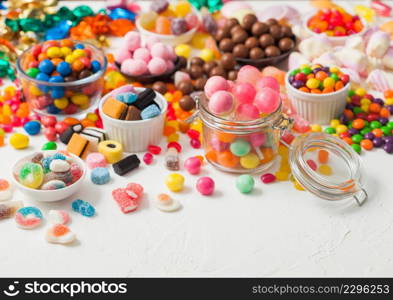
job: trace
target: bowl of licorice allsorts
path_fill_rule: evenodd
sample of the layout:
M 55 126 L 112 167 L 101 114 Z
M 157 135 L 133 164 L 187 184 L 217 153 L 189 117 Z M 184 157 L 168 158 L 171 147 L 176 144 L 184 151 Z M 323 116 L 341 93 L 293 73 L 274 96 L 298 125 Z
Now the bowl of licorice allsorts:
M 162 135 L 167 107 L 167 101 L 162 95 L 149 88 L 137 88 L 130 85 L 125 85 L 109 93 L 100 100 L 99 107 L 99 111 L 103 121 L 103 126 L 107 133 L 109 139 L 114 140 L 121 143 L 125 152 L 139 152 L 146 151 L 149 144 L 159 144 Z
M 65 199 L 77 192 L 81 188 L 86 172 L 86 168 L 82 159 L 71 153 L 64 151 L 49 150 L 47 151 L 37 152 L 24 157 L 17 161 L 12 169 L 12 180 L 17 189 L 28 197 L 35 200 L 43 202 L 53 202 Z

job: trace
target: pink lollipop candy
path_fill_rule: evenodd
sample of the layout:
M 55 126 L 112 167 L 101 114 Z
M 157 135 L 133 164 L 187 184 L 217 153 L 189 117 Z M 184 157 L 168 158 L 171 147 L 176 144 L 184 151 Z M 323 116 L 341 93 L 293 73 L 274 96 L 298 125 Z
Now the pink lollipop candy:
M 139 48 L 135 50 L 133 56 L 134 59 L 140 59 L 148 63 L 151 58 L 149 50 L 145 48 Z
M 247 82 L 237 82 L 232 89 L 232 91 L 234 95 L 239 103 L 252 103 L 255 97 L 256 93 L 254 86 Z
M 233 108 L 234 104 L 234 100 L 232 94 L 226 91 L 221 91 L 216 92 L 212 95 L 208 104 L 208 107 L 210 111 L 214 114 L 221 115 L 229 113 Z
M 259 91 L 266 87 L 270 88 L 277 92 L 279 92 L 280 88 L 278 81 L 273 77 L 269 76 L 264 76 L 256 82 L 256 89 Z
M 215 92 L 220 91 L 228 91 L 230 87 L 226 79 L 220 76 L 212 76 L 214 77 L 210 77 L 207 81 L 204 88 L 204 91 L 207 97 L 210 98 Z
M 255 67 L 248 65 L 244 65 L 246 66 L 241 67 L 239 71 L 238 70 L 237 81 L 240 82 L 246 82 L 252 84 L 254 87 L 258 79 L 260 79 L 262 76 L 260 71 Z
M 253 104 L 247 103 L 243 103 L 239 105 L 236 112 L 237 114 L 237 118 L 240 120 L 246 121 L 247 120 L 254 120 L 259 118 L 260 116 L 258 108 Z
M 124 60 L 132 58 L 132 56 L 131 52 L 127 49 L 123 48 L 118 48 L 114 53 L 114 55 L 115 61 L 121 64 Z
M 129 31 L 124 37 L 125 44 L 128 49 L 128 50 L 133 51 L 141 47 L 141 38 L 139 32 L 135 31 Z
M 167 69 L 167 65 L 164 59 L 157 57 L 153 57 L 149 62 L 147 66 L 149 71 L 152 75 L 159 75 L 164 73 Z
M 278 93 L 272 89 L 266 87 L 261 91 L 257 93 L 254 104 L 258 107 L 260 113 L 270 114 L 271 113 L 275 111 L 276 111 L 280 104 L 279 93 Z
M 211 146 L 215 151 L 222 152 L 228 149 L 230 144 L 222 142 L 218 137 L 214 136 L 210 138 L 210 144 Z
M 147 72 L 147 66 L 145 61 L 137 59 L 127 59 L 122 63 L 121 68 L 121 72 L 127 75 L 132 76 L 138 76 L 143 74 Z
M 253 133 L 255 134 L 251 134 L 249 138 L 250 140 L 250 142 L 254 148 L 258 148 L 263 145 L 266 141 L 266 135 L 263 133 Z

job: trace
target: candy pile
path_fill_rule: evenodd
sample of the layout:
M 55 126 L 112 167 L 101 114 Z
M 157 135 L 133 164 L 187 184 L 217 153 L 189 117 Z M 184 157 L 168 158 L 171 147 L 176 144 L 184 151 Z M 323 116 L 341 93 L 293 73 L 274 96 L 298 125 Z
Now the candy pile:
M 25 74 L 35 80 L 30 80 L 22 79 L 22 85 L 24 94 L 26 98 L 30 103 L 33 109 L 53 114 L 73 114 L 79 111 L 89 108 L 90 104 L 100 97 L 103 85 L 102 77 L 93 78 L 92 75 L 98 72 L 102 71 L 102 63 L 103 58 L 98 50 L 84 44 L 79 43 L 75 44 L 72 40 L 65 39 L 60 41 L 49 41 L 33 46 L 29 52 L 25 53 L 21 61 L 21 66 Z M 73 82 L 84 79 L 85 81 L 77 85 L 72 86 Z M 41 82 L 48 82 L 48 85 Z
M 335 9 L 330 9 L 320 10 L 307 21 L 307 25 L 309 29 L 316 33 L 324 33 L 328 36 L 332 36 L 337 37 L 353 35 L 362 31 L 364 27 L 361 20 L 360 20 L 359 16 L 349 14 L 344 10 L 340 8 Z
M 223 27 L 217 30 L 215 38 L 219 44 L 219 49 L 224 52 L 229 52 L 238 58 L 249 58 L 255 60 L 267 57 L 275 57 L 292 50 L 295 46 L 295 37 L 292 32 L 291 27 L 284 25 L 280 25 L 276 19 L 270 19 L 265 22 L 259 22 L 256 16 L 252 14 L 248 14 L 243 17 L 241 24 L 234 18 L 228 19 Z
M 115 52 L 115 61 L 121 65 L 121 72 L 129 76 L 152 75 L 160 75 L 164 73 L 172 71 L 175 67 L 174 63 L 176 62 L 176 55 L 173 48 L 160 42 L 157 38 L 151 37 L 146 41 L 146 45 L 142 46 L 141 41 L 141 37 L 139 33 L 134 31 L 130 31 L 125 36 L 123 46 Z
M 199 17 L 193 12 L 191 4 L 187 1 L 179 1 L 169 4 L 169 2 L 165 0 L 157 0 L 152 2 L 149 12 L 145 12 L 139 15 L 138 20 L 142 27 L 147 30 L 158 34 L 167 35 L 180 35 L 185 33 L 193 28 L 196 28 L 199 24 Z
M 339 68 L 335 67 L 331 67 L 319 65 L 302 65 L 302 66 L 291 71 L 288 78 L 289 82 L 292 86 L 300 91 L 307 93 L 319 94 L 323 94 L 330 93 L 340 90 L 347 84 L 348 84 L 350 79 L 349 75 L 342 73 Z
M 74 183 L 80 179 L 83 174 L 83 171 L 80 165 L 65 151 L 59 151 L 57 152 L 42 152 L 36 153 L 28 158 L 21 161 L 14 169 L 14 176 L 21 184 L 32 189 L 53 190 L 64 188 Z
M 136 183 L 130 183 L 124 188 L 118 188 L 112 191 L 112 196 L 115 201 L 118 205 L 120 209 L 123 213 L 129 213 L 135 211 L 139 206 L 142 200 L 143 193 L 144 189 L 140 184 Z

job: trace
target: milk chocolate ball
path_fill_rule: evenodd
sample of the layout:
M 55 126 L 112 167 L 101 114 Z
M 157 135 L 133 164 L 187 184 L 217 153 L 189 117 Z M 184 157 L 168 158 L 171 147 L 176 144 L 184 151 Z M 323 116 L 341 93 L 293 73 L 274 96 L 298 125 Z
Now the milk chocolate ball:
M 274 44 L 274 39 L 271 34 L 265 33 L 267 34 L 263 34 L 259 39 L 259 42 L 262 48 L 265 48 L 269 46 Z
M 247 47 L 246 46 L 242 44 L 239 44 L 235 46 L 233 50 L 233 55 L 236 57 L 243 58 L 247 58 L 248 56 L 249 51 Z
M 232 39 L 235 44 L 244 43 L 248 37 L 248 34 L 243 30 L 238 30 L 232 35 Z
M 272 36 L 275 40 L 279 40 L 282 36 L 281 26 L 279 25 L 272 25 L 271 27 L 270 25 L 269 31 Z
M 92 75 L 92 72 L 90 70 L 84 69 L 86 70 L 83 70 L 79 73 L 78 78 L 79 79 L 83 79 L 88 77 Z
M 228 72 L 228 78 L 226 79 L 233 81 L 235 81 L 237 78 L 237 72 L 236 70 L 232 70 Z
M 224 69 L 225 70 L 233 70 L 236 64 L 235 56 L 231 53 L 226 53 L 224 54 L 223 54 L 220 61 L 221 61 L 221 65 Z
M 240 25 L 237 25 L 235 26 L 230 29 L 230 33 L 232 37 L 234 36 L 232 35 L 236 34 L 234 33 L 240 30 L 244 30 L 243 29 Z
M 217 66 L 215 67 L 214 67 L 211 71 L 209 75 L 210 77 L 215 76 L 221 76 L 225 78 L 226 78 L 226 73 L 222 66 Z
M 290 50 L 291 49 L 295 46 L 295 44 L 293 40 L 287 37 L 281 38 L 278 44 L 278 48 L 279 47 L 281 51 L 285 52 Z
M 278 22 L 276 19 L 272 18 L 269 19 L 264 22 L 269 26 L 275 25 L 279 23 Z
M 283 37 L 292 37 L 293 35 L 293 33 L 291 27 L 289 26 L 283 25 L 285 26 L 281 26 L 281 30 Z
M 272 45 L 265 48 L 265 53 L 266 57 L 272 57 L 279 56 L 281 53 L 280 49 L 277 47 Z
M 251 30 L 252 25 L 256 22 L 258 21 L 256 16 L 253 14 L 248 14 L 243 17 L 241 26 L 246 30 Z
M 250 37 L 245 41 L 244 45 L 249 49 L 256 47 L 260 46 L 259 45 L 259 42 L 257 38 L 253 36 L 251 37 Z
M 163 95 L 164 94 L 167 92 L 167 88 L 165 83 L 161 81 L 157 81 L 153 84 L 152 88 L 154 88 L 152 89 Z
M 201 77 L 203 74 L 203 70 L 201 66 L 197 65 L 192 65 L 190 68 L 190 72 L 189 72 L 192 78 L 195 79 Z
M 186 58 L 182 56 L 178 56 L 178 64 L 180 68 L 186 68 L 187 66 L 187 60 Z
M 191 81 L 182 81 L 178 84 L 177 88 L 185 95 L 187 95 L 193 92 L 193 85 Z
M 252 25 L 251 31 L 254 36 L 258 37 L 265 33 L 267 33 L 269 30 L 269 28 L 267 24 L 262 22 L 257 22 Z
M 202 77 L 197 79 L 196 79 L 194 83 L 194 86 L 195 90 L 203 90 L 207 80 L 207 79 Z
M 224 38 L 224 39 L 220 41 L 219 46 L 220 50 L 224 52 L 230 52 L 232 51 L 235 44 L 230 38 Z
M 249 55 L 251 59 L 260 59 L 264 57 L 265 55 L 264 51 L 260 48 L 259 47 L 255 47 L 251 49 Z
M 179 100 L 179 105 L 181 109 L 185 111 L 189 111 L 195 108 L 195 102 L 190 96 L 186 95 Z
M 225 28 L 226 27 L 230 29 L 237 25 L 239 25 L 239 23 L 237 19 L 235 18 L 231 18 L 227 20 L 225 24 Z
M 230 32 L 231 31 L 227 28 L 221 28 L 219 29 L 218 29 L 215 35 L 215 39 L 218 41 L 221 41 L 222 39 L 231 37 Z
M 217 62 L 215 61 L 208 61 L 210 62 L 206 62 L 203 67 L 203 71 L 207 74 L 209 74 L 212 69 L 217 66 Z
M 204 62 L 205 61 L 201 58 L 199 57 L 192 57 L 190 61 L 191 66 L 195 65 L 202 66 L 203 66 Z

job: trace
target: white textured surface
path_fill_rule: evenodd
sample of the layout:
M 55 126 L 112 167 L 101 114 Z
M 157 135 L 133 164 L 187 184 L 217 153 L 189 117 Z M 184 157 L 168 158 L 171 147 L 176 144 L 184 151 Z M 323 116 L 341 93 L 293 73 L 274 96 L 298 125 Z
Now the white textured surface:
M 80 198 L 91 202 L 97 209 L 97 216 L 89 219 L 71 212 L 71 230 L 77 234 L 78 241 L 74 246 L 49 245 L 44 238 L 47 223 L 32 231 L 17 229 L 13 220 L 0 220 L 0 276 L 46 276 L 50 277 L 63 276 L 393 276 L 393 194 L 392 177 L 393 156 L 385 154 L 382 149 L 363 154 L 370 199 L 361 209 L 353 203 L 332 203 L 319 199 L 308 193 L 294 190 L 289 182 L 263 185 L 256 176 L 256 190 L 249 196 L 241 195 L 236 189 L 234 183 L 236 176 L 221 173 L 208 166 L 204 166 L 202 174 L 212 176 L 216 182 L 216 192 L 214 197 L 203 197 L 197 194 L 194 187 L 197 177 L 186 174 L 186 190 L 180 193 L 171 195 L 183 203 L 183 210 L 168 214 L 157 210 L 152 202 L 157 193 L 166 191 L 163 178 L 169 173 L 163 166 L 163 155 L 150 166 L 144 166 L 122 178 L 114 175 L 110 183 L 103 186 L 95 186 L 86 179 L 83 189 L 76 196 L 61 203 L 41 203 L 25 200 L 25 204 L 38 205 L 46 216 L 50 209 L 65 209 L 70 211 L 70 201 Z M 142 183 L 146 191 L 142 208 L 136 212 L 125 216 L 120 212 L 110 195 L 112 189 L 122 186 L 131 181 Z M 34 150 L 39 150 L 44 141 L 44 137 L 34 137 L 30 148 L 22 151 L 17 151 L 8 146 L 0 149 L 0 177 L 7 176 L 14 161 Z M 182 155 L 183 162 L 191 153 L 187 152 Z M 22 199 L 19 193 L 14 199 Z

